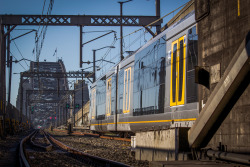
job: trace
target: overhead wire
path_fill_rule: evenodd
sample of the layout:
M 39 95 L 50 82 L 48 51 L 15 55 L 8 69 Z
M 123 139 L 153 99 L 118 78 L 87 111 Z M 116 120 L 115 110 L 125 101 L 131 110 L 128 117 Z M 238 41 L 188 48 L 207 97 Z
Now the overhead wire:
M 124 38 L 129 36 L 137 32 L 142 30 L 146 27 L 152 26 L 155 23 L 159 21 L 173 13 L 186 5 L 190 2 L 190 1 L 184 4 L 172 11 L 166 14 L 162 17 L 150 23 L 144 27 L 136 30 L 122 37 L 124 41 Z M 133 44 L 138 40 L 141 39 L 141 34 L 140 37 L 136 38 L 137 39 L 133 41 L 132 44 L 128 45 L 129 46 L 125 48 L 125 50 Z M 146 29 L 144 33 L 143 32 L 144 38 L 144 42 L 147 42 L 145 38 L 145 34 L 147 33 Z M 105 59 L 110 50 L 108 51 L 107 51 L 105 55 L 104 54 L 103 59 Z M 106 66 L 109 63 L 107 63 L 103 66 L 102 67 L 102 68 Z M 118 56 L 120 55 L 118 54 L 113 57 L 114 58 Z M 122 38 L 117 38 L 117 40 L 121 39 Z M 103 62 L 100 62 L 99 65 L 100 67 L 100 64 Z
M 40 56 L 43 46 L 44 41 L 46 36 L 47 28 L 48 26 L 46 21 L 43 26 L 41 31 L 40 31 L 39 35 L 36 35 L 36 60 L 38 63 Z M 50 0 L 50 2 L 46 15 L 47 19 L 49 14 L 50 16 L 53 8 L 54 0 Z M 46 2 L 46 0 L 44 0 L 43 10 L 42 11 L 42 16 L 43 14 Z M 40 45 L 38 44 L 41 37 L 42 37 L 40 44 Z M 39 25 L 38 32 L 40 29 L 40 22 Z
M 129 44 L 124 50 L 128 49 L 130 47 L 140 39 L 143 38 L 141 37 L 147 33 L 149 32 L 145 31 L 143 32 L 145 33 L 140 33 L 139 37 L 138 37 Z M 113 61 L 117 56 L 118 58 L 119 54 L 114 55 L 112 58 L 111 56 L 110 62 L 112 60 Z M 101 67 L 103 68 L 108 65 L 108 62 L 104 62 L 106 63 Z M 107 54 L 105 54 L 102 58 L 102 59 L 106 59 Z M 118 59 L 117 62 L 114 63 L 117 63 L 120 61 Z M 97 66 L 102 66 L 100 64 L 101 64 L 100 62 L 99 65 Z M 108 51 L 107 52 L 108 54 Z
M 162 17 L 152 22 L 145 26 L 146 27 L 152 26 L 153 24 L 159 21 L 168 16 L 174 12 L 178 10 L 188 4 L 190 1 L 182 5 L 176 9 L 168 13 Z M 141 30 L 145 28 L 144 27 L 142 28 L 141 28 L 130 33 L 122 37 L 124 38 Z M 122 38 L 117 38 L 120 39 Z
M 90 33 L 103 32 L 110 32 L 115 30 L 104 30 L 102 31 L 87 31 L 82 33 Z
M 26 71 L 26 70 L 23 65 L 19 62 L 18 62 L 22 68 Z M 17 60 L 17 59 L 13 54 L 11 51 L 9 51 L 13 57 Z
M 15 46 L 17 49 L 19 53 L 24 60 L 25 64 L 29 67 L 25 59 L 24 58 L 24 57 L 21 52 L 15 41 L 13 41 Z M 10 34 L 11 38 L 13 37 L 11 36 Z

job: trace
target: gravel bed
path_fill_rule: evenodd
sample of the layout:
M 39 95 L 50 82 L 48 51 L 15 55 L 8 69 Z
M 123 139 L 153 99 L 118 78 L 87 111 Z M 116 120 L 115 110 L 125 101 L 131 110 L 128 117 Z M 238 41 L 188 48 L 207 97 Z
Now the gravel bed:
M 20 134 L 9 136 L 7 136 L 6 139 L 0 139 L 0 160 L 3 159 L 5 159 L 7 154 L 8 154 L 11 149 L 17 147 L 18 143 L 26 136 L 31 132 L 29 131 L 26 131 L 22 132 L 18 133 Z
M 84 165 L 80 162 L 66 155 L 64 154 L 66 153 L 50 152 L 27 152 L 27 154 L 29 161 L 31 167 L 46 167 L 44 166 L 51 167 L 84 167 L 88 165 Z
M 48 132 L 56 139 L 71 147 L 83 152 L 96 156 L 107 159 L 123 163 L 131 166 L 142 167 L 148 167 L 150 162 L 146 161 L 141 161 L 135 160 L 135 157 L 131 155 L 131 150 L 130 152 L 131 147 L 130 142 L 125 141 L 121 141 L 106 139 L 99 138 L 95 137 L 81 136 L 71 135 L 67 135 L 66 133 L 51 131 Z
M 0 166 L 17 166 L 19 165 L 18 156 L 18 147 L 21 140 L 26 136 L 32 132 L 30 131 L 24 131 L 22 132 L 18 132 L 20 133 L 10 136 L 8 136 L 4 139 L 0 139 Z

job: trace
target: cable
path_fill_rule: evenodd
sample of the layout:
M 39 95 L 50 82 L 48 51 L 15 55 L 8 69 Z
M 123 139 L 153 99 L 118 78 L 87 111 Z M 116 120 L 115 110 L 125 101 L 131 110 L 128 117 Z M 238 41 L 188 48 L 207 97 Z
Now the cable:
M 113 67 L 114 66 L 110 66 L 110 68 L 108 68 L 104 70 L 103 70 L 109 63 L 105 62 L 105 63 L 104 65 L 102 60 L 97 66 L 100 66 L 102 69 L 101 75 L 102 74 L 104 73 L 108 70 L 111 70 L 109 69 Z M 140 39 L 141 39 L 144 34 L 148 33 L 146 30 L 145 32 L 141 34 L 141 32 L 139 36 L 140 37 L 138 37 L 130 43 L 131 44 L 127 46 L 124 50 L 125 50 L 131 46 Z M 105 54 L 105 55 L 101 58 L 105 60 L 107 56 L 111 49 L 111 47 Z M 118 57 L 120 55 L 118 54 L 114 55 L 116 56 L 111 57 L 110 61 L 112 60 L 114 62 L 114 59 Z M 112 47 L 114 45 L 117 40 L 116 40 L 112 43 Z M 116 61 L 115 62 L 116 63 L 117 63 L 120 61 L 118 60 Z M 102 67 L 101 65 L 102 63 Z
M 171 14 L 179 9 L 183 7 L 190 2 L 190 1 L 186 3 L 174 10 L 169 13 L 168 13 L 162 17 L 156 20 L 145 26 L 146 27 L 148 27 L 161 20 L 167 16 Z M 137 30 L 135 30 L 135 31 L 124 36 L 122 37 L 124 38 L 132 34 L 136 33 L 136 32 L 141 30 L 145 28 L 144 27 L 142 28 L 141 28 Z M 120 39 L 119 37 L 118 39 Z
M 103 31 L 87 31 L 82 33 L 90 33 L 103 32 L 111 32 L 115 30 L 105 30 Z
M 41 31 L 38 36 L 36 34 L 36 40 L 35 38 L 36 44 L 36 61 L 39 62 L 40 55 L 43 47 L 43 45 L 46 35 L 48 25 L 45 23 L 43 26 L 43 27 Z M 48 15 L 52 15 L 51 14 L 53 8 L 54 0 L 50 0 L 50 2 L 47 12 L 46 16 L 48 19 Z M 46 2 L 46 0 L 44 0 L 43 11 L 42 9 L 42 13 L 41 17 L 43 14 Z M 41 37 L 42 37 L 42 39 L 40 43 L 40 46 L 39 45 L 39 44 L 38 44 Z M 40 29 L 40 24 L 38 30 L 39 31 Z
M 21 52 L 15 41 L 13 41 L 15 46 L 16 46 L 17 49 L 21 56 L 24 60 L 25 64 L 29 67 Z M 12 39 L 12 36 L 11 37 Z
M 176 9 L 168 13 L 162 17 L 152 22 L 146 26 L 144 27 L 148 27 L 161 20 L 167 16 L 173 13 L 186 5 L 190 2 L 190 1 L 182 5 Z M 128 36 L 130 36 L 130 35 L 135 33 L 139 31 L 144 29 L 145 28 L 141 28 L 137 30 L 136 30 L 131 33 L 127 34 L 128 35 L 123 36 L 123 39 Z M 130 45 L 125 48 L 125 50 L 133 44 L 139 39 L 141 39 L 141 34 L 140 37 L 139 37 L 133 41 Z M 146 31 L 143 33 L 144 37 L 144 42 L 147 42 L 145 38 L 145 34 L 147 33 Z M 102 67 L 102 68 L 106 66 L 108 63 L 107 63 L 103 66 Z M 107 58 L 106 57 L 106 56 L 105 54 L 103 59 Z M 100 65 L 98 66 L 100 66 L 101 63 L 104 63 L 102 62 L 98 64 Z M 120 55 L 117 55 L 114 57 L 118 56 Z M 117 38 L 120 39 L 122 38 Z
M 11 55 L 17 60 L 17 59 L 10 50 Z M 18 62 L 23 68 L 25 70 L 26 72 L 26 70 L 20 62 Z

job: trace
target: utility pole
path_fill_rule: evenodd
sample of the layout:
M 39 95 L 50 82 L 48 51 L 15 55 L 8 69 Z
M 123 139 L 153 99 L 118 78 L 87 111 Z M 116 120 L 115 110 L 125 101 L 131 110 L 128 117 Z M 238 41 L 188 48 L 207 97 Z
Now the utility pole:
M 27 115 L 28 117 L 27 112 L 27 105 L 28 101 L 27 103 L 28 100 L 27 91 L 25 91 L 26 93 L 25 106 L 25 113 L 26 119 L 28 118 Z
M 160 18 L 160 0 L 155 0 L 156 14 L 156 16 Z M 161 30 L 161 26 L 159 25 L 156 26 L 156 31 L 157 35 L 160 34 Z
M 123 23 L 122 19 L 123 15 L 123 4 L 129 2 L 133 0 L 128 0 L 126 1 L 121 1 L 117 2 L 120 3 L 120 60 L 123 60 L 124 59 L 123 52 Z
M 29 106 L 29 130 L 31 126 L 31 110 Z
M 82 43 L 82 27 L 84 26 L 80 25 L 80 68 L 82 68 L 82 46 L 83 48 Z
M 120 45 L 121 58 L 121 62 L 124 58 L 123 53 L 123 34 L 122 23 L 123 25 L 122 20 L 122 12 L 123 14 L 122 9 L 122 5 L 125 3 L 132 1 L 133 0 L 127 0 L 129 1 L 125 1 L 121 2 L 123 1 L 118 2 L 120 5 L 120 18 L 121 16 L 120 21 L 120 40 L 121 38 Z
M 20 80 L 20 86 L 21 90 L 19 91 L 21 91 L 20 104 L 20 116 L 19 121 L 22 122 L 22 118 L 23 104 L 23 78 L 21 73 L 20 76 L 21 77 Z
M 106 46 L 98 49 L 94 49 L 92 50 L 93 52 L 93 82 L 97 81 L 96 80 L 96 69 L 95 71 L 96 67 L 96 63 L 95 65 L 96 61 L 96 51 L 106 48 L 116 48 L 113 46 Z
M 58 113 L 59 111 L 58 120 L 59 123 L 58 124 L 60 127 L 61 123 L 61 119 L 60 121 L 61 117 L 61 109 L 59 103 L 58 105 Z
M 10 33 L 7 37 L 7 67 L 9 67 L 9 79 L 8 88 L 8 92 L 7 107 L 7 112 L 11 111 L 10 110 L 10 103 L 11 91 L 11 87 L 12 71 L 12 56 L 10 56 Z M 7 31 L 10 31 L 10 25 L 7 26 Z
M 82 92 L 82 95 L 81 93 L 82 97 L 82 126 L 83 124 L 83 103 L 84 105 L 83 98 L 83 84 L 84 86 L 83 81 L 83 68 L 82 70 L 82 90 L 81 88 Z
M 4 137 L 5 135 L 5 110 L 6 92 L 6 84 L 5 79 L 6 75 L 5 71 L 6 61 L 6 38 L 4 32 L 4 25 L 2 23 L 2 18 L 0 21 L 1 25 L 0 23 L 0 113 L 3 114 L 3 123 Z
M 10 56 L 9 61 L 9 82 L 8 93 L 8 97 L 7 106 L 10 106 L 11 90 L 11 86 L 12 76 L 12 56 Z
M 76 93 L 75 90 L 76 84 L 74 82 L 74 93 L 73 106 L 73 119 L 74 123 L 73 121 L 73 127 L 75 127 L 75 103 L 76 105 L 75 101 L 75 97 Z
M 97 81 L 96 80 L 96 79 L 95 68 L 96 70 L 95 65 L 95 61 L 96 63 L 95 58 L 96 54 L 96 50 L 93 50 L 93 82 Z
M 120 18 L 121 23 L 120 28 L 120 60 L 122 61 L 124 59 L 123 54 L 123 32 L 122 21 L 122 17 L 123 11 L 122 10 L 123 6 L 123 2 L 119 2 L 120 4 L 120 12 L 121 20 Z

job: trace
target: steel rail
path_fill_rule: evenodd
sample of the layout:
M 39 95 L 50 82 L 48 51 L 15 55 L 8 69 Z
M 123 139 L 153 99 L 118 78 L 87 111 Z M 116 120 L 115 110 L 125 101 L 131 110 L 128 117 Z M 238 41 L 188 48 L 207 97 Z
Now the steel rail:
M 35 134 L 34 133 L 30 140 L 31 144 L 36 147 L 39 148 L 44 149 L 42 150 L 50 151 L 52 149 L 52 145 L 50 141 L 48 139 L 45 133 L 43 132 L 45 131 L 41 131 L 43 134 L 46 142 L 44 142 L 48 145 L 47 146 L 43 146 L 39 144 L 36 144 L 34 141 L 36 134 L 40 132 L 39 131 L 38 129 Z
M 35 131 L 34 130 L 31 134 L 22 139 L 21 143 L 20 141 L 19 152 L 19 163 L 21 167 L 30 167 L 30 165 L 25 156 L 24 147 L 23 149 L 23 144 L 35 133 L 37 132 Z
M 76 131 L 73 131 L 72 135 L 88 136 L 98 137 L 101 138 L 113 140 L 126 141 L 131 142 L 131 139 L 129 138 L 123 138 L 112 136 L 108 136 L 102 135 L 102 136 L 98 134 L 89 133 Z M 54 131 L 63 132 L 67 133 L 69 131 L 65 130 L 60 130 L 54 129 Z

